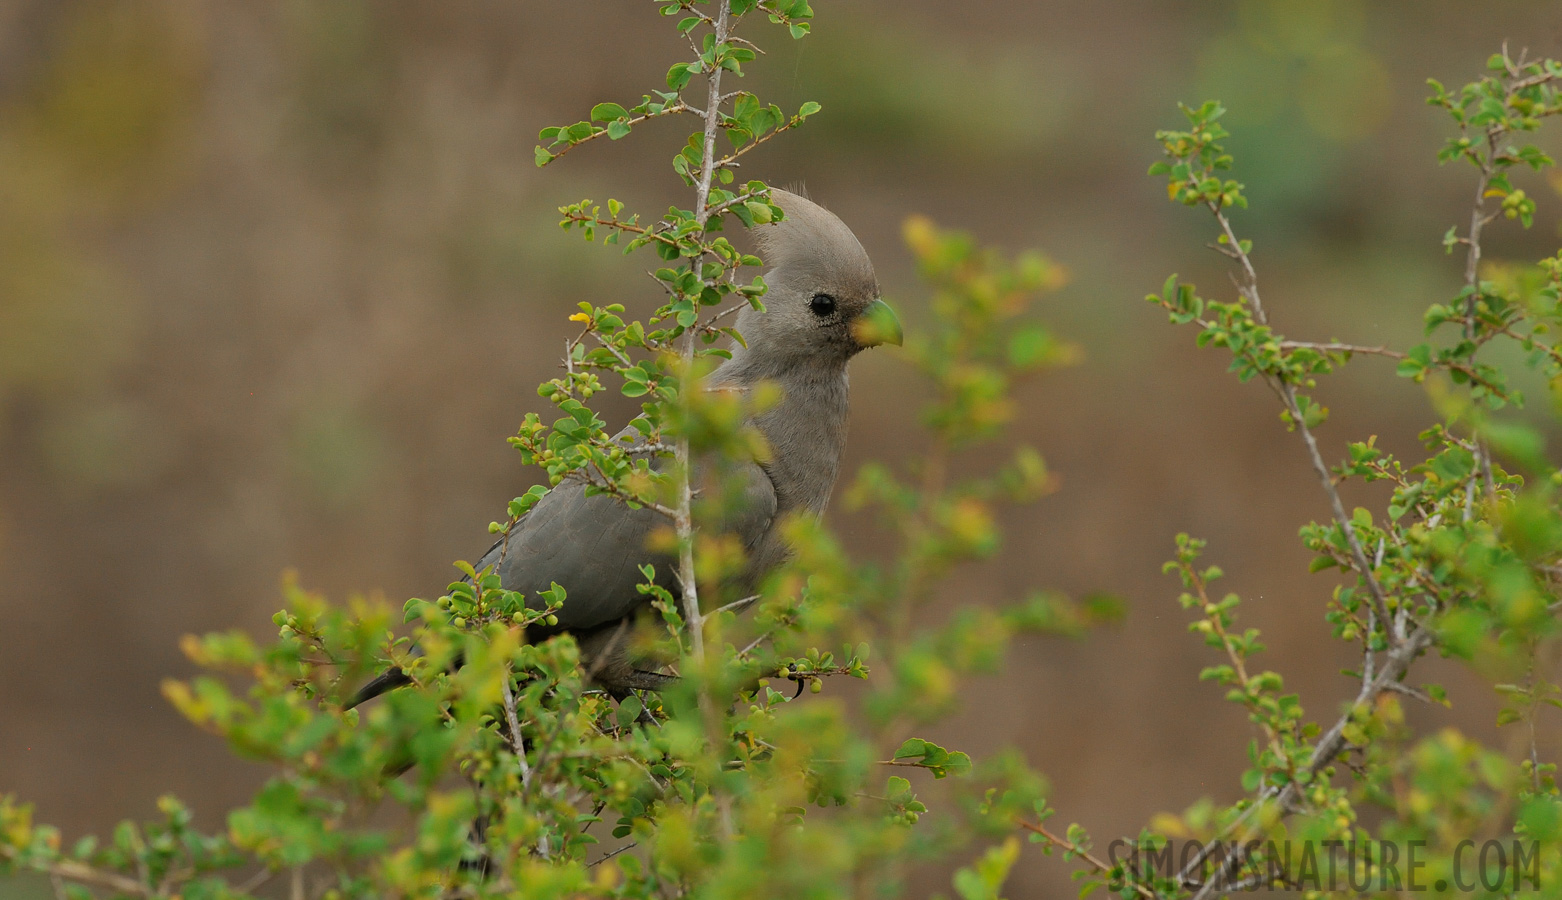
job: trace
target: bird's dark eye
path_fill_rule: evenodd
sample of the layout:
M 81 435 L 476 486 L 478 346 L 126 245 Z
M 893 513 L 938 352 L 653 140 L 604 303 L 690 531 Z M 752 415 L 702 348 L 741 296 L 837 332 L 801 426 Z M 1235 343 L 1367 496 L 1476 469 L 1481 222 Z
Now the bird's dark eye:
M 817 316 L 823 318 L 831 315 L 836 311 L 837 301 L 833 296 L 825 293 L 817 293 L 810 299 L 810 309 Z

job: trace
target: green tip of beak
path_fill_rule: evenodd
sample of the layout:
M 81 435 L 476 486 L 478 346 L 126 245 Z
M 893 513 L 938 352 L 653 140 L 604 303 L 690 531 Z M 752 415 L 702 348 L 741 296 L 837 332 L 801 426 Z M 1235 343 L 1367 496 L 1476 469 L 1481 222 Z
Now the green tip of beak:
M 850 322 L 850 329 L 853 337 L 861 347 L 870 347 L 884 344 L 903 345 L 903 331 L 900 321 L 890 306 L 881 300 L 875 300 Z

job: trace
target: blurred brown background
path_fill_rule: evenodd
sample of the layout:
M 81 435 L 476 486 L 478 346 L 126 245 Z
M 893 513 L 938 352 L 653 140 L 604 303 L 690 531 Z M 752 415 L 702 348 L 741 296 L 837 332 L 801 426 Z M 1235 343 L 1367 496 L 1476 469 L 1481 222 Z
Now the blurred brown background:
M 555 364 L 566 314 L 576 300 L 655 302 L 645 267 L 559 231 L 553 207 L 586 196 L 652 212 L 687 196 L 666 165 L 688 124 L 663 122 L 536 171 L 530 152 L 540 126 L 577 120 L 596 100 L 635 101 L 684 50 L 650 3 L 361 0 L 215 3 L 192 0 L 6 0 L 0 11 L 0 791 L 21 793 L 72 837 L 150 813 L 159 792 L 180 793 L 213 825 L 263 777 L 181 722 L 158 694 L 159 679 L 190 672 L 175 646 L 181 633 L 238 626 L 267 634 L 285 567 L 331 595 L 432 596 L 451 578 L 450 561 L 486 548 L 485 524 L 532 480 L 505 443 Z M 1333 581 L 1308 574 L 1296 528 L 1327 511 L 1297 439 L 1283 430 L 1267 390 L 1226 377 L 1223 353 L 1202 353 L 1140 298 L 1174 270 L 1220 297 L 1230 293 L 1205 217 L 1167 204 L 1161 181 L 1145 177 L 1156 129 L 1181 123 L 1173 103 L 1220 97 L 1254 209 L 1241 214 L 1278 327 L 1302 338 L 1414 343 L 1424 305 L 1453 296 L 1463 263 L 1440 252 L 1442 231 L 1467 216 L 1472 173 L 1434 165 L 1445 121 L 1422 103 L 1428 75 L 1452 84 L 1472 79 L 1501 42 L 1562 55 L 1562 22 L 1553 3 L 1079 0 L 975 3 L 819 1 L 816 35 L 798 43 L 758 23 L 749 35 L 770 49 L 745 85 L 789 108 L 816 98 L 825 113 L 747 162 L 745 174 L 806 188 L 854 227 L 878 264 L 887 295 L 915 328 L 921 295 L 897 235 L 904 216 L 920 211 L 1005 248 L 1043 247 L 1074 274 L 1044 313 L 1088 352 L 1085 364 L 1026 388 L 1020 430 L 1062 475 L 1062 492 L 1015 519 L 1004 564 L 977 572 L 956 602 L 997 602 L 1033 586 L 1115 591 L 1129 600 L 1126 626 L 1076 642 L 1025 642 L 1007 676 L 978 684 L 968 713 L 944 732 L 976 752 L 1012 742 L 1054 780 L 1056 807 L 1106 840 L 1200 797 L 1235 798 L 1249 724 L 1196 675 L 1209 653 L 1184 631 L 1173 580 L 1158 573 L 1179 529 L 1203 535 L 1271 649 L 1265 657 L 1317 717 L 1331 716 L 1350 688 L 1320 613 Z M 1320 435 L 1331 460 L 1368 433 L 1406 452 L 1432 415 L 1422 392 L 1365 359 L 1321 390 L 1335 415 Z M 855 363 L 852 460 L 895 455 L 919 439 L 906 411 L 918 393 L 887 351 Z M 1521 260 L 1555 251 L 1560 196 L 1535 179 L 1542 214 L 1532 232 L 1496 227 L 1488 255 Z M 1447 679 L 1456 709 L 1419 718 L 1490 734 L 1491 710 L 1475 680 L 1435 662 L 1420 671 Z M 1073 896 L 1058 864 L 1030 856 L 1016 873 L 1010 896 Z

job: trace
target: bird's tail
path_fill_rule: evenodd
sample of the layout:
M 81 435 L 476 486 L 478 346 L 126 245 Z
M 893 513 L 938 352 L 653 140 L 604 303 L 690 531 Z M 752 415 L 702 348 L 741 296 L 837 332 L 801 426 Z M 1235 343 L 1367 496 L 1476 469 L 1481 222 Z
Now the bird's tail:
M 401 687 L 411 682 L 411 678 L 400 668 L 391 668 L 376 677 L 362 687 L 344 704 L 343 709 L 348 710 L 391 690 Z

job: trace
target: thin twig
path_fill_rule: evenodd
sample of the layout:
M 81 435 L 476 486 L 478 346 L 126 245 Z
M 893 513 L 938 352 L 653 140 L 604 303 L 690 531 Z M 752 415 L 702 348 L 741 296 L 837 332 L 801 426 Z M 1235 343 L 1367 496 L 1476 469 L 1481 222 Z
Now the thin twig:
M 700 612 L 693 554 L 692 488 L 690 475 L 691 457 L 687 437 L 678 440 L 675 450 L 676 469 L 680 472 L 674 521 L 679 547 L 678 575 L 681 585 L 682 612 L 690 634 L 691 653 L 704 664 L 703 622 Z M 705 111 L 701 167 L 696 186 L 695 218 L 698 232 L 702 233 L 710 214 L 708 203 L 714 172 L 714 146 L 719 125 L 720 85 L 723 68 L 716 66 L 707 76 L 708 99 Z M 727 40 L 730 0 L 722 0 L 713 22 L 714 42 L 718 46 Z M 682 352 L 686 365 L 693 360 L 695 345 L 695 330 L 686 333 Z M 698 261 L 690 263 L 698 274 Z M 702 702 L 708 705 L 709 701 L 702 693 Z
M 750 302 L 746 301 L 738 303 L 718 312 L 697 327 L 703 333 L 708 333 L 713 330 L 717 322 L 742 310 L 751 306 Z
M 1405 695 L 1429 704 L 1435 705 L 1435 702 L 1430 695 L 1420 689 L 1414 687 L 1400 682 L 1391 682 L 1386 685 L 1387 690 Z
M 593 862 L 587 864 L 587 868 L 592 868 L 618 855 L 636 847 L 638 842 L 632 842 L 622 847 L 607 853 Z
M 566 220 L 634 233 L 675 248 L 679 246 L 676 240 L 654 230 L 655 225 L 649 228 L 613 218 L 607 218 L 581 213 L 570 212 L 563 215 Z
M 512 748 L 517 758 L 521 776 L 523 793 L 530 793 L 532 782 L 532 770 L 526 757 L 526 748 L 517 712 L 515 696 L 510 684 L 512 672 L 507 664 L 501 682 L 504 710 L 509 730 Z M 548 837 L 544 834 L 540 839 L 538 845 L 538 853 L 545 859 L 550 857 Z
M 121 893 L 145 897 L 153 896 L 152 889 L 140 881 L 117 873 L 101 870 L 73 860 L 60 859 L 37 868 L 55 878 L 107 888 Z M 12 847 L 0 846 L 0 854 L 14 860 L 15 852 Z
M 705 614 L 702 618 L 702 623 L 721 613 L 730 611 L 735 612 L 740 612 L 748 608 L 761 599 L 761 595 L 755 594 L 727 604 L 709 613 Z
M 1401 639 L 1386 627 L 1390 621 L 1385 594 L 1373 572 L 1350 519 L 1347 515 L 1337 489 L 1319 450 L 1316 439 L 1307 424 L 1299 406 L 1294 385 L 1282 377 L 1273 377 L 1274 381 L 1295 427 L 1303 437 L 1313 469 L 1329 499 L 1334 518 L 1345 536 L 1353 559 L 1369 591 L 1371 600 L 1391 645 L 1397 644 Z M 1255 319 L 1262 325 L 1269 324 L 1259 296 L 1256 270 L 1218 202 L 1210 202 L 1209 206 L 1223 231 L 1229 246 L 1235 249 L 1245 277 L 1239 288 L 1252 307 Z
M 1205 861 L 1220 846 L 1224 839 L 1237 830 L 1277 792 L 1272 786 L 1262 790 L 1258 798 L 1238 817 L 1221 829 L 1213 839 L 1203 845 L 1191 861 L 1185 864 L 1177 877 L 1178 884 L 1186 886 L 1191 883 L 1192 874 L 1200 869 Z
M 527 760 L 525 744 L 518 716 L 515 696 L 509 682 L 511 674 L 507 666 L 501 683 L 505 714 L 510 734 L 510 742 L 513 750 L 517 757 L 521 775 L 523 791 L 529 792 L 531 785 L 531 770 Z
M 690 652 L 700 671 L 697 679 L 698 705 L 713 751 L 723 739 L 723 728 L 703 672 L 707 662 L 694 556 L 695 525 L 693 520 L 692 457 L 687 434 L 679 437 L 674 454 L 677 477 L 674 525 L 678 548 L 677 574 L 681 609 L 690 641 Z M 720 117 L 722 66 L 718 64 L 708 71 L 700 170 L 695 185 L 695 234 L 703 234 L 711 214 L 709 199 L 716 169 L 715 144 L 721 121 Z M 730 0 L 720 0 L 713 18 L 713 47 L 719 48 L 729 39 Z M 686 374 L 691 368 L 696 355 L 698 329 L 690 328 L 684 333 L 680 352 Z M 720 791 L 716 797 L 722 834 L 730 837 L 733 832 L 730 795 Z M 689 261 L 690 271 L 699 279 L 702 291 L 708 284 L 698 258 Z
M 1423 651 L 1431 646 L 1435 636 L 1428 626 L 1420 626 L 1403 641 L 1384 655 L 1377 676 L 1363 686 L 1352 706 L 1345 711 L 1315 747 L 1307 768 L 1310 775 L 1315 775 L 1334 760 L 1344 748 L 1343 732 L 1348 725 L 1355 709 L 1369 703 L 1400 680 L 1409 666 Z M 1281 799 L 1293 799 L 1299 791 L 1294 781 L 1281 792 Z
M 1021 828 L 1042 836 L 1056 846 L 1085 860 L 1100 875 L 1107 875 L 1114 868 L 1098 857 L 1068 840 L 1051 832 L 1043 824 L 1020 820 L 1018 823 Z M 1147 900 L 1156 900 L 1156 894 L 1152 889 L 1136 881 L 1130 881 L 1129 884 L 1139 895 Z
M 769 197 L 769 188 L 763 190 L 747 192 L 715 205 L 706 210 L 708 216 L 718 215 L 733 207 L 761 196 Z
M 627 125 L 632 126 L 653 119 L 681 112 L 697 112 L 681 99 L 657 112 L 649 113 L 627 120 Z M 607 135 L 606 128 L 565 146 L 556 152 L 549 151 L 552 157 L 545 162 L 551 162 L 565 155 L 575 148 Z
M 737 166 L 736 161 L 740 158 L 764 143 L 800 124 L 801 120 L 795 117 L 737 149 L 732 153 L 724 157 L 716 163 L 716 168 L 728 168 Z
M 762 643 L 773 636 L 773 630 L 767 630 L 753 640 L 735 655 L 740 657 L 745 656 L 754 650 Z
M 1341 353 L 1385 356 L 1394 359 L 1405 359 L 1407 354 L 1381 346 L 1366 346 L 1335 342 L 1316 342 L 1283 340 L 1279 342 L 1281 350 L 1309 349 L 1327 353 Z
M 1218 870 L 1203 884 L 1192 900 L 1209 900 L 1217 891 L 1222 894 L 1229 891 L 1229 886 L 1221 887 L 1222 883 L 1236 873 L 1247 854 L 1246 844 L 1234 844 L 1235 852 L 1228 850 Z
M 1375 610 L 1369 607 L 1367 611 L 1368 617 L 1367 627 L 1363 636 L 1364 651 L 1363 656 L 1363 668 L 1362 677 L 1364 682 L 1369 682 L 1375 677 L 1375 654 L 1373 650 L 1371 637 L 1376 628 L 1377 623 Z

